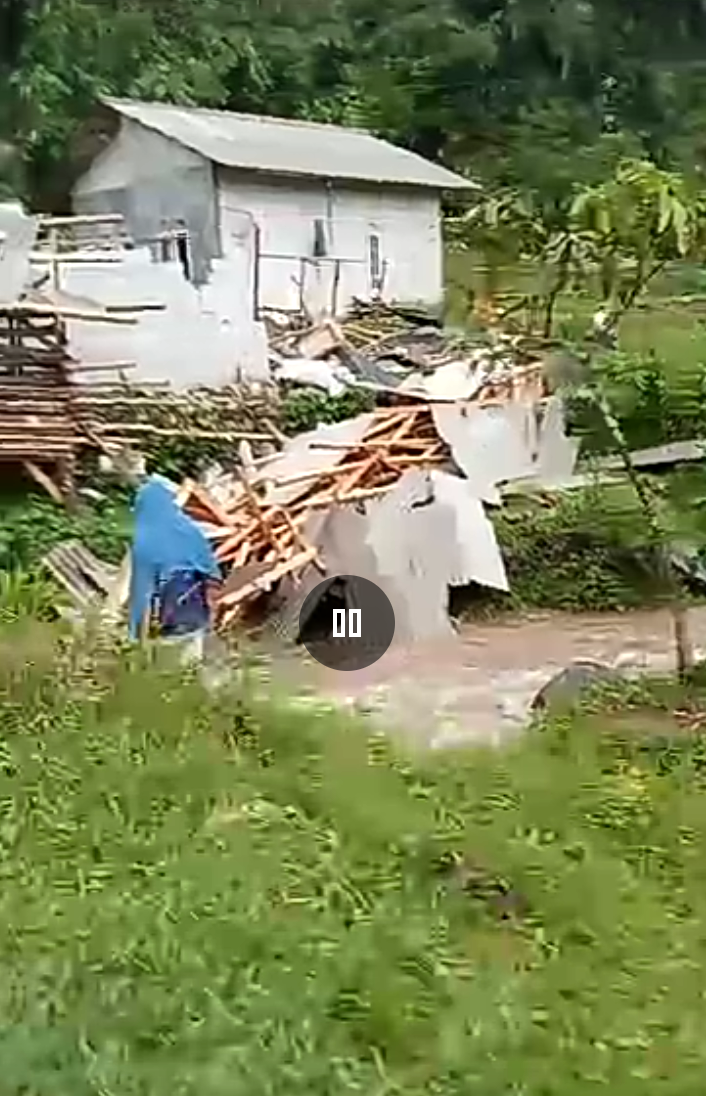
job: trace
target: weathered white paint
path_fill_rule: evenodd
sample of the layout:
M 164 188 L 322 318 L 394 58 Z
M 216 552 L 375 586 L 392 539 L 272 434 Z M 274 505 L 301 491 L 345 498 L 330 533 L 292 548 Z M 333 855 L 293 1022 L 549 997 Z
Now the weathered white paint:
M 196 280 L 199 284 L 209 279 L 212 260 L 220 254 L 217 226 L 217 206 L 212 165 L 197 154 L 166 138 L 135 123 L 123 120 L 118 134 L 75 185 L 73 192 L 73 208 L 78 213 L 118 213 L 124 216 L 129 235 L 140 245 L 152 242 L 177 220 L 184 222 L 190 234 L 192 261 Z
M 37 219 L 26 215 L 19 203 L 15 202 L 0 203 L 0 303 L 13 303 L 18 299 L 27 282 L 30 266 L 30 253 L 36 237 L 38 228 Z
M 176 172 L 186 170 L 203 171 L 205 162 L 200 155 L 154 131 L 123 118 L 117 135 L 96 158 L 88 169 L 78 180 L 73 189 L 74 199 L 94 193 L 125 188 L 139 181 L 157 178 L 168 178 Z
M 210 282 L 199 290 L 187 281 L 178 262 L 156 263 L 147 248 L 124 252 L 122 262 L 107 264 L 61 264 L 61 288 L 67 293 L 90 299 L 102 305 L 164 304 L 164 310 L 143 312 L 135 326 L 114 326 L 93 322 L 68 321 L 69 350 L 82 363 L 135 360 L 138 367 L 129 374 L 134 381 L 169 381 L 179 388 L 194 385 L 220 386 L 243 378 L 264 379 L 268 378 L 267 343 L 263 327 L 252 319 L 252 307 L 248 311 L 242 255 L 215 261 Z
M 339 266 L 336 311 L 342 311 L 354 296 L 369 297 L 375 290 L 371 277 L 370 236 L 378 235 L 385 274 L 382 292 L 385 299 L 439 304 L 443 289 L 442 250 L 439 194 L 418 189 L 397 187 L 365 188 L 313 180 L 261 176 L 260 180 L 233 170 L 218 169 L 217 186 L 222 247 L 227 254 L 233 224 L 240 225 L 246 215 L 256 224 L 259 237 L 259 302 L 268 307 L 296 308 L 300 300 L 300 282 L 304 277 L 303 298 L 311 311 L 331 310 L 337 262 Z M 325 259 L 314 259 L 315 220 L 324 222 L 328 253 Z

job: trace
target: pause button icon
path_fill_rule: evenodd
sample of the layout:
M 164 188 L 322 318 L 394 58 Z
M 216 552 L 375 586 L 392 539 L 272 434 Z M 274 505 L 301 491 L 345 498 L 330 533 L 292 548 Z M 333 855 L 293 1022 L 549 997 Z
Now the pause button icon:
M 351 609 L 347 611 L 342 609 L 333 611 L 333 630 L 332 634 L 334 638 L 361 638 L 361 609 Z M 346 615 L 348 618 L 348 629 L 346 632 Z
M 331 669 L 344 671 L 361 670 L 378 661 L 392 644 L 395 630 L 394 610 L 387 594 L 371 580 L 356 575 L 331 575 L 309 591 L 300 609 L 298 641 L 303 644 L 309 654 L 321 664 Z M 366 622 L 364 635 L 362 627 L 363 614 Z

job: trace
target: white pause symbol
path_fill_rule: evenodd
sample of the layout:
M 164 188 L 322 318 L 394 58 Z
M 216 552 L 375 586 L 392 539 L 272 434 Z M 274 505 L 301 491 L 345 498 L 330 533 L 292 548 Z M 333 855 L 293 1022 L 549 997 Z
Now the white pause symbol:
M 346 636 L 346 610 L 333 610 L 333 638 L 361 638 L 361 609 L 352 609 L 348 611 L 348 635 Z

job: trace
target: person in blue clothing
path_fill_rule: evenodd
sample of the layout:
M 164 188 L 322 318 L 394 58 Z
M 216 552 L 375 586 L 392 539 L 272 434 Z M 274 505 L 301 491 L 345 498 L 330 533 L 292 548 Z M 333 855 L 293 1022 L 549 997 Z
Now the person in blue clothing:
M 177 501 L 174 485 L 162 477 L 153 474 L 138 490 L 135 502 L 135 528 L 131 556 L 131 584 L 129 604 L 129 627 L 131 638 L 138 639 L 143 635 L 146 627 L 152 625 L 162 639 L 192 641 L 201 650 L 203 638 L 211 627 L 210 586 L 221 581 L 221 572 L 210 543 L 198 524 L 183 512 Z

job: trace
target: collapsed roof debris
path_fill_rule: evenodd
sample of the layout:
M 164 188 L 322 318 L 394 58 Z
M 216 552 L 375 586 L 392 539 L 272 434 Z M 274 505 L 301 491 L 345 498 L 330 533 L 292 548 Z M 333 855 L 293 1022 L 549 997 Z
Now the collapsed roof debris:
M 576 454 L 574 445 L 557 446 L 556 435 L 562 428 L 561 406 L 556 396 L 545 400 L 540 414 L 535 406 L 513 400 L 511 383 L 509 398 L 502 404 L 495 384 L 490 403 L 443 404 L 396 404 L 333 426 L 323 426 L 290 442 L 283 453 L 249 476 L 221 477 L 219 498 L 195 482 L 184 483 L 180 500 L 190 514 L 202 522 L 215 544 L 217 558 L 231 574 L 219 602 L 219 624 L 224 628 L 268 610 L 267 594 L 277 587 L 280 612 L 291 619 L 287 606 L 298 603 L 323 575 L 351 572 L 371 579 L 387 590 L 398 618 L 398 633 L 414 639 L 450 628 L 446 605 L 449 586 L 477 583 L 507 591 L 504 565 L 482 502 L 499 503 L 500 483 L 534 477 L 551 479 L 571 474 Z
M 323 425 L 290 441 L 280 455 L 253 471 L 212 479 L 208 490 L 193 481 L 182 486 L 181 502 L 213 538 L 218 559 L 230 574 L 220 600 L 218 617 L 221 628 L 270 618 L 292 628 L 305 595 L 327 575 L 350 573 L 367 577 L 385 589 L 395 609 L 398 635 L 412 641 L 452 630 L 448 614 L 448 588 L 473 582 L 507 591 L 505 568 L 484 504 L 500 505 L 500 485 L 528 481 L 550 486 L 573 475 L 578 445 L 566 436 L 562 400 L 546 393 L 542 360 L 532 346 L 517 338 L 449 333 L 430 315 L 383 304 L 359 302 L 345 321 L 310 323 L 300 314 L 267 316 L 273 378 L 285 387 L 295 383 L 337 394 L 346 387 L 366 387 L 376 392 L 377 410 L 334 425 Z

